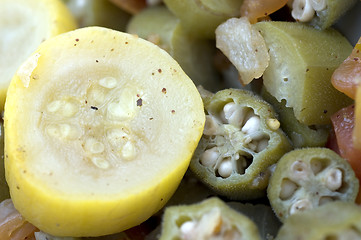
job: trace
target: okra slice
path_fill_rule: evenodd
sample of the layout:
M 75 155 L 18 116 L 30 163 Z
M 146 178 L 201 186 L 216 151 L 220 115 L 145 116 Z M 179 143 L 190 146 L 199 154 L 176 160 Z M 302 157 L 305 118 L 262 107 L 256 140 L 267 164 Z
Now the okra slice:
M 168 207 L 165 211 L 163 218 L 160 240 L 180 239 L 181 240 L 203 239 L 222 240 L 243 239 L 256 240 L 261 239 L 257 227 L 254 222 L 244 215 L 232 209 L 224 202 L 218 198 L 214 197 L 197 204 Z
M 348 162 L 330 149 L 326 148 L 304 148 L 294 150 L 284 155 L 279 161 L 270 179 L 267 191 L 270 203 L 276 215 L 283 221 L 291 215 L 304 211 L 316 208 L 326 203 L 333 201 L 343 201 L 354 202 L 359 189 L 359 183 L 354 172 Z
M 268 180 L 270 173 L 269 167 L 278 161 L 284 153 L 290 150 L 291 146 L 288 139 L 280 128 L 280 124 L 276 117 L 272 106 L 267 103 L 250 91 L 238 89 L 225 89 L 214 94 L 211 98 L 207 98 L 205 104 L 206 122 L 202 137 L 195 152 L 190 164 L 190 168 L 200 180 L 217 193 L 232 199 L 242 200 L 258 198 L 265 195 L 265 190 L 268 184 Z
M 314 27 L 321 29 L 325 29 L 331 26 L 343 15 L 356 4 L 358 0 L 294 0 L 292 4 L 292 16 L 295 20 L 309 24 Z
M 288 218 L 280 229 L 275 239 L 276 240 L 311 240 L 315 239 L 340 240 L 361 240 L 361 207 L 352 202 L 334 201 L 317 208 L 312 211 L 308 211 L 293 215 Z
M 280 102 L 284 99 L 287 107 L 292 107 L 296 118 L 302 123 L 308 125 L 312 125 L 331 124 L 330 116 L 343 107 L 350 105 L 353 101 L 344 94 L 335 89 L 330 82 L 333 71 L 350 55 L 352 47 L 348 40 L 337 31 L 333 29 L 321 31 L 309 26 L 296 22 L 257 22 L 254 27 L 259 30 L 264 39 L 269 50 L 270 60 L 269 65 L 263 75 L 263 83 L 268 92 Z
M 217 26 L 228 19 L 228 18 L 235 17 L 240 15 L 240 8 L 243 1 L 237 0 L 226 0 L 222 1 L 206 0 L 164 0 L 164 2 L 169 9 L 181 20 L 181 23 L 184 27 L 190 34 L 200 38 L 204 38 L 215 39 L 215 34 L 214 32 Z
M 261 91 L 262 97 L 273 106 L 275 110 L 278 114 L 283 130 L 292 142 L 294 148 L 311 147 L 322 147 L 326 144 L 330 132 L 331 126 L 330 124 L 320 125 L 312 125 L 310 126 L 303 124 L 296 119 L 293 109 L 284 105 L 286 105 L 284 99 L 280 102 L 265 90 L 264 86 Z
M 196 85 L 202 85 L 213 92 L 223 88 L 219 75 L 214 67 L 214 61 L 213 61 L 216 49 L 211 41 L 204 39 L 201 40 L 191 36 L 184 29 L 181 25 L 179 19 L 174 15 L 164 6 L 158 6 L 154 7 L 149 7 L 137 14 L 133 16 L 127 26 L 127 33 L 136 34 L 140 37 L 152 42 L 156 44 L 165 50 L 180 64 L 183 69 Z

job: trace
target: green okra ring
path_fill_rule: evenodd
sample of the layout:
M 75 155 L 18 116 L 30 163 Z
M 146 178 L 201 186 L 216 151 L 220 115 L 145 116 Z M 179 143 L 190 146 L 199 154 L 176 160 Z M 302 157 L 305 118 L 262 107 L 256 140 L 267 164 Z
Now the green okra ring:
M 160 240 L 179 239 L 222 239 L 226 240 L 239 239 L 260 240 L 261 238 L 256 224 L 246 216 L 229 207 L 226 203 L 216 197 L 214 197 L 195 204 L 169 207 L 165 210 L 162 223 L 162 230 Z
M 358 193 L 359 183 L 351 167 L 347 161 L 331 150 L 326 148 L 302 148 L 290 152 L 284 155 L 279 161 L 270 179 L 267 191 L 270 203 L 276 215 L 283 221 L 291 215 L 311 209 L 314 209 L 320 206 L 333 201 L 341 201 L 354 202 Z
M 261 98 L 246 90 L 234 89 L 226 89 L 216 93 L 211 97 L 207 97 L 204 101 L 206 116 L 206 122 L 204 132 L 199 144 L 190 164 L 190 168 L 200 180 L 217 193 L 231 199 L 240 200 L 253 199 L 265 196 L 267 186 L 270 173 L 270 167 L 280 159 L 287 151 L 291 150 L 291 146 L 289 141 L 281 129 L 272 106 L 265 102 Z

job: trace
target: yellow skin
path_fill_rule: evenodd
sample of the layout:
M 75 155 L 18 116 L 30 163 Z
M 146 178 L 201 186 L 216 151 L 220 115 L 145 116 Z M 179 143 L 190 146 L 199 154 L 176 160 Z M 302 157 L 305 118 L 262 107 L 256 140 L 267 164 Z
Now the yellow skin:
M 166 52 L 155 45 L 132 35 L 98 27 L 89 27 L 62 34 L 44 42 L 34 54 L 21 67 L 10 84 L 5 108 L 5 169 L 12 199 L 16 208 L 27 220 L 43 231 L 56 236 L 97 236 L 116 233 L 140 224 L 163 207 L 175 191 L 183 176 L 203 131 L 205 119 L 202 100 L 195 86 L 179 66 Z M 117 135 L 123 129 L 130 134 Z M 55 112 L 57 105 L 62 112 Z
M 0 35 L 2 36 L 0 40 L 0 53 L 2 57 L 0 60 L 0 110 L 3 110 L 6 96 L 6 92 L 10 81 L 17 69 L 38 46 L 43 41 L 49 38 L 68 31 L 73 30 L 77 27 L 75 19 L 65 5 L 61 0 L 0 0 Z

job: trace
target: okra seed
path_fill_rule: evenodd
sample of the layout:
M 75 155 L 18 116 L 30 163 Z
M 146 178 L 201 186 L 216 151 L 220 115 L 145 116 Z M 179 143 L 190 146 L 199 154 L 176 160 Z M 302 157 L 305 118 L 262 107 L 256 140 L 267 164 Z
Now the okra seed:
M 281 200 L 286 200 L 288 199 L 294 194 L 298 187 L 297 184 L 292 181 L 288 179 L 283 179 L 282 183 L 281 184 L 281 190 L 279 196 Z
M 241 126 L 241 125 L 243 122 L 245 115 L 245 113 L 246 109 L 238 105 L 233 102 L 229 102 L 231 103 L 228 103 L 224 106 L 223 111 L 225 120 L 229 123 L 236 126 Z
M 273 118 L 268 118 L 270 119 L 267 119 L 266 123 L 269 128 L 274 131 L 278 130 L 280 127 L 280 123 L 277 119 Z
M 180 226 L 180 230 L 182 238 L 183 239 L 187 239 L 187 235 L 188 237 L 192 236 L 193 231 L 195 230 L 196 226 L 197 223 L 194 221 L 187 221 L 185 222 Z
M 108 161 L 103 158 L 99 157 L 92 157 L 91 160 L 94 165 L 101 169 L 105 169 L 109 168 L 110 165 Z
M 212 167 L 216 164 L 217 160 L 220 155 L 220 154 L 217 147 L 213 147 L 213 148 L 208 149 L 205 151 L 203 153 L 200 158 L 200 161 L 203 166 L 208 167 Z
M 291 13 L 293 18 L 296 20 L 303 22 L 307 22 L 311 20 L 313 17 L 315 13 L 315 12 L 310 2 L 310 0 L 294 0 L 292 7 L 293 8 Z
M 106 88 L 111 89 L 115 88 L 117 85 L 117 80 L 113 77 L 107 77 L 103 78 L 98 81 L 99 85 Z
M 307 199 L 301 199 L 292 204 L 292 205 L 290 209 L 290 214 L 294 214 L 300 212 L 313 208 L 312 203 Z
M 242 128 L 242 132 L 247 133 L 245 134 L 250 134 L 255 132 L 258 131 L 258 130 L 260 126 L 260 117 L 258 116 L 253 116 L 249 118 Z
M 233 167 L 231 159 L 227 158 L 228 159 L 224 159 L 221 163 L 218 169 L 218 172 L 221 177 L 226 178 L 230 177 L 233 171 Z
M 309 172 L 308 165 L 304 162 L 300 160 L 298 160 L 293 163 L 292 164 L 290 168 L 292 175 L 293 179 L 297 180 L 301 180 L 307 178 L 308 172 Z
M 328 172 L 326 180 L 326 186 L 329 190 L 334 191 L 338 189 L 342 186 L 342 179 L 343 175 L 341 170 L 336 168 L 337 169 L 332 169 Z
M 321 11 L 325 9 L 326 9 L 327 5 L 326 4 L 326 0 L 311 0 L 310 3 L 314 10 L 317 11 Z

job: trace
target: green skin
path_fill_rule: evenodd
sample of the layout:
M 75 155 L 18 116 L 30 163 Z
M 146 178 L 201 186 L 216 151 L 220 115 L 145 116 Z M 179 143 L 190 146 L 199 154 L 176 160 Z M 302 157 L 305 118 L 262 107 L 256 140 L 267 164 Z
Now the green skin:
M 226 103 L 233 101 L 238 104 L 252 109 L 261 119 L 260 129 L 269 136 L 269 140 L 267 148 L 260 152 L 254 152 L 250 151 L 241 145 L 242 138 L 241 134 L 223 135 L 217 135 L 214 141 L 208 138 L 203 135 L 192 159 L 190 164 L 190 168 L 197 178 L 218 194 L 234 200 L 247 200 L 260 198 L 266 195 L 266 191 L 270 174 L 270 166 L 274 164 L 287 152 L 291 150 L 291 145 L 286 136 L 280 128 L 273 130 L 267 125 L 266 120 L 271 118 L 275 118 L 275 113 L 271 105 L 249 91 L 237 89 L 225 89 L 214 94 L 214 96 L 205 100 L 204 104 L 206 113 L 216 113 L 220 111 Z M 251 164 L 248 165 L 243 175 L 233 171 L 231 176 L 227 178 L 223 178 L 216 175 L 215 169 L 210 167 L 206 167 L 200 163 L 200 157 L 209 146 L 214 144 L 215 142 L 229 151 L 225 154 L 233 154 L 248 155 L 248 158 L 252 158 Z
M 350 9 L 359 1 L 357 0 L 327 0 L 326 2 L 327 8 L 321 11 L 316 12 L 316 15 L 308 24 L 317 28 L 322 29 L 322 30 L 332 26 L 336 21 Z
M 323 147 L 327 142 L 331 126 L 329 125 L 316 125 L 311 127 L 301 123 L 296 119 L 294 114 L 293 109 L 285 106 L 284 101 L 279 102 L 263 88 L 261 92 L 262 97 L 274 107 L 276 112 L 278 113 L 281 124 L 283 130 L 287 135 L 290 139 L 292 143 L 294 148 L 311 147 Z
M 182 24 L 187 32 L 194 36 L 198 38 L 215 39 L 215 34 L 214 32 L 217 26 L 229 18 L 239 16 L 240 12 L 239 9 L 244 0 L 226 0 L 222 1 L 216 0 L 181 0 L 183 1 L 175 0 L 164 0 L 164 2 L 169 9 L 180 19 Z
M 350 165 L 346 161 L 333 151 L 327 148 L 304 148 L 294 150 L 284 155 L 279 161 L 270 179 L 267 191 L 269 201 L 275 213 L 281 221 L 285 221 L 290 216 L 298 214 L 298 212 L 290 215 L 290 210 L 293 204 L 299 200 L 308 199 L 311 204 L 310 209 L 315 209 L 325 203 L 320 200 L 327 198 L 332 201 L 339 201 L 354 202 L 358 193 L 359 187 L 359 183 Z M 325 181 L 327 174 L 332 169 L 340 169 L 342 172 L 342 185 L 337 189 L 331 190 L 326 186 Z M 281 197 L 281 187 L 288 179 L 297 184 L 297 189 L 287 197 Z M 305 165 L 302 170 L 292 167 L 295 162 L 301 162 Z M 302 173 L 302 178 L 296 176 Z M 322 167 L 316 168 L 313 166 L 320 166 Z
M 213 58 L 216 49 L 211 41 L 198 39 L 189 35 L 181 25 L 179 19 L 175 16 L 164 6 L 158 6 L 156 7 L 149 7 L 138 14 L 133 16 L 127 26 L 127 32 L 129 33 L 136 34 L 142 38 L 146 39 L 150 39 L 155 36 L 159 37 L 159 46 L 165 50 L 175 59 L 194 82 L 196 86 L 201 85 L 211 91 L 215 91 L 223 88 L 220 78 L 213 65 Z
M 322 125 L 331 123 L 330 116 L 341 108 L 351 104 L 354 101 L 333 87 L 330 80 L 333 72 L 348 56 L 352 50 L 352 46 L 345 37 L 335 30 L 331 29 L 320 31 L 310 26 L 295 22 L 260 22 L 253 25 L 262 34 L 269 49 L 270 59 L 269 65 L 263 75 L 263 83 L 268 92 L 280 102 L 285 98 L 287 107 L 292 107 L 297 120 L 306 125 Z
M 218 208 L 221 210 L 222 222 L 226 222 L 231 225 L 232 229 L 235 229 L 241 233 L 244 239 L 255 240 L 260 240 L 261 238 L 256 225 L 253 221 L 246 216 L 229 207 L 225 202 L 216 197 L 213 197 L 196 204 L 188 205 L 184 205 L 174 206 L 166 208 L 163 218 L 161 235 L 159 239 L 162 240 L 176 239 L 180 239 L 180 233 L 179 229 L 182 224 L 187 221 L 191 220 L 195 221 L 199 221 L 202 217 L 213 209 Z
M 308 211 L 290 216 L 284 223 L 280 229 L 275 239 L 276 240 L 311 240 L 332 239 L 361 239 L 361 208 L 356 204 L 348 202 L 336 201 L 324 205 L 312 211 Z M 351 231 L 356 235 L 350 236 L 347 238 L 345 236 L 347 231 Z M 344 238 L 341 237 L 343 234 Z

